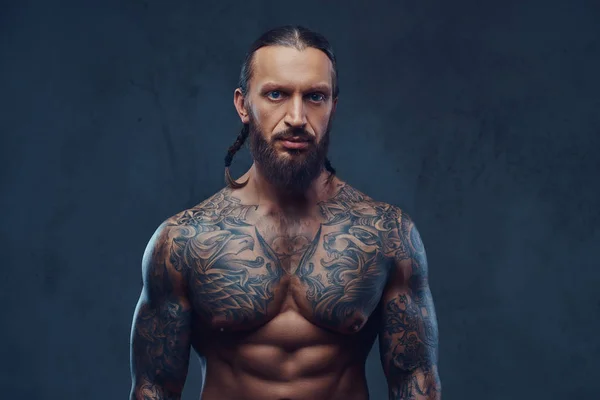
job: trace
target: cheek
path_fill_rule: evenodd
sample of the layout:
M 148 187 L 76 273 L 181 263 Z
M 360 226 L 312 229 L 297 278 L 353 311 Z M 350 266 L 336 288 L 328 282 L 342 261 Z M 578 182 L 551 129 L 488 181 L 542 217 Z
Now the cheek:
M 276 111 L 272 110 L 262 110 L 255 114 L 255 120 L 257 124 L 264 136 L 269 137 L 274 133 L 278 131 L 278 129 L 281 130 L 285 129 L 285 124 L 283 121 L 284 118 L 279 116 Z
M 330 123 L 331 119 L 331 113 L 327 113 L 324 112 L 314 116 L 312 127 L 316 132 L 314 132 L 319 138 L 323 137 Z

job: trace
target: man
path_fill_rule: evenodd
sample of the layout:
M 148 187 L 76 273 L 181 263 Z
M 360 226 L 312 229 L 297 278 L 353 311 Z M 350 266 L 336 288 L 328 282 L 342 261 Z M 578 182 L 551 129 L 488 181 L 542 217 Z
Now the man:
M 413 221 L 397 207 L 374 200 L 339 179 L 327 158 L 330 128 L 338 97 L 336 60 L 325 38 L 302 27 L 285 27 L 266 32 L 252 47 L 242 69 L 239 88 L 234 92 L 234 103 L 244 127 L 225 160 L 228 186 L 198 205 L 163 222 L 150 241 L 143 258 L 143 290 L 135 312 L 131 337 L 132 399 L 179 399 L 186 379 L 191 347 L 206 363 L 202 400 L 270 399 L 275 400 L 368 400 L 364 362 L 378 334 L 380 353 L 389 388 L 389 399 L 440 399 L 441 391 L 437 362 L 438 331 L 428 278 L 425 250 Z M 254 164 L 238 182 L 231 178 L 228 168 L 234 155 L 248 137 Z

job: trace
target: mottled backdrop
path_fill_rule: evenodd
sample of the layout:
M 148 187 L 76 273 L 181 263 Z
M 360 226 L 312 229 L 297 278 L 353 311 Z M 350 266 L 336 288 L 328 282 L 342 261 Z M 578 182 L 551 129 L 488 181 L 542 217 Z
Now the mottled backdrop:
M 599 214 L 600 84 L 600 4 L 597 0 L 557 1 L 406 0 L 391 2 L 341 1 L 268 2 L 264 1 L 13 1 L 0 3 L 0 187 L 2 276 L 0 280 L 1 397 L 8 399 L 127 399 L 130 385 L 128 340 L 133 311 L 140 289 L 142 251 L 155 228 L 167 217 L 202 200 L 223 186 L 223 157 L 241 127 L 231 102 L 243 56 L 251 41 L 268 28 L 287 23 L 299 23 L 322 32 L 330 39 L 339 59 L 341 96 L 332 134 L 331 160 L 342 178 L 377 199 L 397 204 L 414 217 L 428 250 L 431 284 L 439 315 L 441 371 L 445 399 L 596 399 L 600 351 L 597 332 L 600 328 Z M 372 399 L 386 399 L 386 388 L 375 345 L 367 366 Z M 198 399 L 199 365 L 194 355 L 184 399 Z M 251 162 L 246 149 L 234 161 L 234 172 L 241 175 Z

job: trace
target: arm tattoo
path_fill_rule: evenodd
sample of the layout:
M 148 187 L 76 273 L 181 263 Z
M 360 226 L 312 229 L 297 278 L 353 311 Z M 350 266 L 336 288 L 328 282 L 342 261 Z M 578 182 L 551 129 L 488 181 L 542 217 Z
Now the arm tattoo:
M 136 310 L 132 332 L 131 353 L 131 363 L 133 383 L 131 399 L 160 400 L 179 399 L 187 375 L 190 350 L 191 308 L 185 298 L 175 286 L 181 285 L 180 278 L 176 276 L 177 272 L 168 266 L 162 254 L 155 254 L 147 262 L 144 273 L 144 288 Z
M 380 337 L 381 355 L 390 385 L 390 399 L 438 399 L 441 391 L 441 384 L 439 378 L 437 364 L 438 330 L 433 301 L 427 280 L 427 262 L 424 247 L 418 232 L 408 215 L 402 213 L 398 230 L 398 236 L 393 254 L 397 268 L 396 273 L 401 275 L 393 278 L 402 282 L 392 288 L 384 304 L 384 317 L 382 331 Z

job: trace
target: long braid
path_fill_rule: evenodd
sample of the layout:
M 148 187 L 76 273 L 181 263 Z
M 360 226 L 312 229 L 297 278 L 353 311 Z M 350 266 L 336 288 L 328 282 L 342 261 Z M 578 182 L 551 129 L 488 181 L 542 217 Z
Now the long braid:
M 227 154 L 225 157 L 225 180 L 228 186 L 234 189 L 238 189 L 243 187 L 249 182 L 240 183 L 236 182 L 232 177 L 230 173 L 230 168 L 234 156 L 244 144 L 248 136 L 249 132 L 249 124 L 245 124 L 233 145 L 229 147 Z

